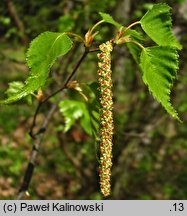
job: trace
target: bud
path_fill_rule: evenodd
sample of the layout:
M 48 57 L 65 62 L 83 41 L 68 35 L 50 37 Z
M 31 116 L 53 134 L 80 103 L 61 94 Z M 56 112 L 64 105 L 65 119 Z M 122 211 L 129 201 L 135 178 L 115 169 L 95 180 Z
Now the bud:
M 112 74 L 111 67 L 111 53 L 113 49 L 112 42 L 113 41 L 107 41 L 107 42 L 100 45 L 99 48 L 101 52 L 98 55 L 99 62 L 98 63 L 98 78 L 100 94 L 100 165 L 99 169 L 100 181 L 100 185 L 101 191 L 104 196 L 106 196 L 110 195 L 111 185 L 110 186 L 110 181 L 112 162 L 112 148 L 113 124 L 113 115 L 112 111 L 113 107 L 112 94 L 112 83 L 111 72 Z
M 43 93 L 41 89 L 39 89 L 37 93 L 36 98 L 38 101 L 38 102 L 42 102 L 42 101 L 44 97 Z
M 79 92 L 79 94 L 86 100 L 84 101 L 88 101 L 88 98 L 87 97 L 83 92 L 82 88 L 81 88 L 79 83 L 75 80 L 74 81 L 70 81 L 67 85 L 67 88 L 72 89 L 73 89 Z

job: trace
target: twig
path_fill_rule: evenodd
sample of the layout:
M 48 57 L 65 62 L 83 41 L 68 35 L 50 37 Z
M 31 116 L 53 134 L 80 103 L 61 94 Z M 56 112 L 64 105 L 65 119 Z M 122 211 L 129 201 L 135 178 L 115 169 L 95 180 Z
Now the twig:
M 68 76 L 68 72 L 69 66 L 70 66 L 73 61 L 74 63 L 74 57 L 76 57 L 75 55 L 79 49 L 77 48 L 79 48 L 79 44 L 75 43 L 74 47 L 73 48 L 72 52 L 69 53 L 67 57 L 67 60 L 65 64 L 61 62 L 60 63 L 61 65 L 59 69 L 59 74 L 61 74 L 61 77 L 64 81 L 67 76 Z M 63 71 L 63 74 L 60 73 Z
M 65 89 L 66 89 L 69 82 L 73 77 L 75 74 L 77 70 L 89 52 L 89 51 L 86 47 L 85 50 L 82 56 L 79 60 L 75 66 L 73 70 L 65 82 L 62 87 L 57 90 L 50 95 L 46 97 L 43 101 L 39 102 L 39 103 L 34 115 L 32 124 L 30 130 L 30 132 L 29 133 L 32 138 L 35 138 L 35 135 L 33 134 L 33 130 L 36 123 L 37 116 L 42 105 L 45 103 L 51 98 L 57 94 L 61 92 Z
M 17 199 L 21 199 L 24 195 L 27 190 L 28 190 L 29 186 L 33 173 L 35 167 L 35 163 L 37 155 L 39 151 L 39 149 L 42 139 L 44 136 L 44 132 L 45 132 L 48 125 L 49 124 L 52 117 L 54 113 L 55 112 L 59 102 L 62 98 L 62 94 L 58 99 L 53 105 L 50 110 L 47 116 L 44 120 L 40 130 L 40 133 L 37 135 L 35 143 L 34 143 L 32 151 L 28 165 L 25 173 L 23 181 L 18 194 Z
M 98 48 L 94 48 L 96 49 L 91 49 L 90 48 L 89 53 L 93 52 L 97 52 L 101 50 Z
M 124 29 L 123 34 L 128 30 L 134 26 L 141 23 L 140 21 L 137 21 L 131 24 L 126 28 Z
M 27 168 L 25 173 L 24 178 L 18 193 L 17 199 L 22 199 L 22 198 L 27 191 L 29 187 L 32 176 L 34 171 L 36 158 L 39 150 L 40 145 L 44 136 L 45 131 L 49 124 L 58 106 L 59 101 L 61 100 L 63 95 L 60 95 L 56 102 L 53 104 L 51 108 L 43 122 L 39 131 L 34 135 L 35 141 Z M 88 51 L 86 48 L 85 51 L 80 59 L 77 63 L 75 67 L 70 75 L 59 92 L 62 92 L 66 87 L 68 83 L 72 78 L 83 61 L 88 53 Z M 39 109 L 38 107 L 42 105 L 40 103 L 37 108 L 34 116 L 34 120 L 32 126 L 35 125 L 36 118 L 38 113 Z M 30 131 L 30 132 L 33 137 L 32 131 Z M 45 102 L 48 100 L 44 100 Z M 50 98 L 49 96 L 48 99 Z
M 39 112 L 40 108 L 42 104 L 43 103 L 39 102 L 35 112 L 33 118 L 32 124 L 30 128 L 29 134 L 31 137 L 31 138 L 35 139 L 35 137 L 33 133 L 33 130 L 36 124 L 36 119 Z
M 67 86 L 69 82 L 73 77 L 80 65 L 86 56 L 89 52 L 86 48 L 85 51 L 82 56 L 77 63 L 75 67 L 70 75 L 67 79 L 63 86 L 44 99 L 42 102 L 43 103 L 47 102 L 50 98 L 54 96 L 66 88 L 67 88 Z

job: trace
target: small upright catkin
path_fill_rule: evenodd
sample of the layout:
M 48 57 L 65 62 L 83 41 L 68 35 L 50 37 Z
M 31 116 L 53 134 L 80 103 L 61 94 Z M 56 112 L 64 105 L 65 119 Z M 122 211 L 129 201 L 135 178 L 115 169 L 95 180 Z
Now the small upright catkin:
M 110 195 L 111 185 L 110 186 L 110 181 L 112 162 L 112 147 L 113 127 L 114 129 L 113 122 L 113 115 L 112 111 L 113 107 L 112 94 L 112 83 L 111 72 L 112 74 L 111 67 L 111 53 L 113 49 L 112 42 L 113 41 L 107 41 L 107 42 L 100 45 L 99 48 L 101 52 L 98 55 L 99 62 L 98 63 L 98 77 L 100 96 L 100 165 L 99 169 L 100 183 L 101 193 L 105 196 L 106 196 Z

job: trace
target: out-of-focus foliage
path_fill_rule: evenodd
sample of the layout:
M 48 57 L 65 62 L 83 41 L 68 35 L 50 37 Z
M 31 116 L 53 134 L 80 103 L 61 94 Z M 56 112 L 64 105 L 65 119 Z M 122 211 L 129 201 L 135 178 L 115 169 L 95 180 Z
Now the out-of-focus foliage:
M 14 0 L 17 11 L 24 25 L 26 34 L 30 41 L 39 34 L 45 31 L 64 31 L 73 31 L 83 35 L 93 23 L 98 22 L 98 11 L 111 14 L 117 22 L 128 24 L 140 19 L 146 11 L 152 7 L 153 3 L 166 2 L 172 7 L 174 29 L 174 33 L 183 45 L 183 49 L 180 54 L 180 68 L 177 80 L 174 84 L 174 90 L 171 94 L 172 102 L 179 112 L 180 116 L 184 123 L 181 124 L 170 118 L 160 105 L 150 96 L 141 79 L 140 71 L 129 52 L 123 46 L 115 47 L 115 53 L 113 57 L 114 102 L 115 131 L 113 147 L 114 151 L 112 175 L 112 191 L 111 199 L 187 199 L 187 135 L 186 131 L 187 113 L 187 99 L 186 94 L 187 90 L 186 65 L 187 59 L 186 50 L 187 46 L 186 31 L 186 12 L 187 4 L 185 0 L 149 1 L 142 0 L 138 1 L 119 1 L 115 0 L 107 1 L 75 0 L 77 1 L 58 0 L 26 1 Z M 65 121 L 61 113 L 57 111 L 47 131 L 41 147 L 36 169 L 31 183 L 31 187 L 29 191 L 31 195 L 30 199 L 102 199 L 99 191 L 98 176 L 97 147 L 93 141 L 92 137 L 88 136 L 80 126 L 78 120 L 65 135 L 63 129 Z M 32 142 L 27 133 L 31 124 L 36 102 L 34 101 L 32 106 L 18 104 L 11 107 L 0 107 L 0 199 L 13 199 L 20 185 L 32 147 Z M 0 71 L 0 98 L 10 82 L 20 80 L 24 81 L 28 73 L 25 63 L 24 49 L 21 39 L 21 34 L 18 30 L 13 19 L 10 15 L 4 2 L 0 6 Z M 60 58 L 50 71 L 53 82 L 49 82 L 46 92 L 47 96 L 60 86 L 72 69 L 82 52 L 82 48 L 77 42 L 65 58 Z M 91 53 L 87 58 L 76 75 L 76 79 L 81 83 L 86 83 L 95 80 L 97 70 L 96 53 Z M 114 28 L 110 25 L 103 25 L 100 36 L 96 36 L 100 42 L 110 39 Z M 37 121 L 38 128 L 49 108 L 53 99 L 43 107 Z M 64 93 L 64 99 L 69 100 L 74 94 L 73 90 Z M 149 37 L 145 45 L 150 45 Z M 81 95 L 77 95 L 75 99 L 80 99 Z
M 9 82 L 9 86 L 5 93 L 6 93 L 6 94 L 8 98 L 13 97 L 15 97 L 20 91 L 24 86 L 24 83 L 20 81 L 14 81 L 10 83 Z M 29 104 L 32 104 L 32 97 L 33 96 L 29 95 L 23 99 Z
M 75 27 L 75 23 L 72 17 L 68 14 L 66 15 L 64 15 L 59 18 L 59 24 L 58 22 L 59 28 L 59 32 L 66 32 L 70 31 Z
M 82 93 L 84 97 L 84 101 L 80 101 L 80 97 L 79 96 L 79 100 L 63 100 L 59 103 L 60 111 L 64 117 L 65 121 L 64 132 L 66 132 L 74 125 L 76 120 L 80 120 L 80 124 L 82 128 L 87 134 L 92 135 L 93 135 L 96 140 L 97 134 L 96 136 L 99 126 L 99 106 L 98 99 L 96 94 L 98 86 L 97 83 L 92 83 L 89 85 L 84 85 L 84 90 L 86 93 L 85 97 L 83 93 Z

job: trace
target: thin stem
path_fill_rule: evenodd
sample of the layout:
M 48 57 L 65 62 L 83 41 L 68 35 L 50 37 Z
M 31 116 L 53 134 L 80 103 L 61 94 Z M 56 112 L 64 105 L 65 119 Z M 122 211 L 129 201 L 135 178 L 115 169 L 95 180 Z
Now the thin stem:
M 35 139 L 35 136 L 33 134 L 33 130 L 36 124 L 36 119 L 39 112 L 41 105 L 42 107 L 42 102 L 39 102 L 35 112 L 33 118 L 32 124 L 30 128 L 29 134 L 31 137 L 31 138 Z
M 85 49 L 84 53 L 75 66 L 72 72 L 64 84 L 60 89 L 49 96 L 43 101 L 39 103 L 34 116 L 32 125 L 31 129 L 31 133 L 35 140 L 28 165 L 26 170 L 25 173 L 24 178 L 22 183 L 18 194 L 17 199 L 22 199 L 22 198 L 28 189 L 33 175 L 34 170 L 36 165 L 35 164 L 36 158 L 38 154 L 40 146 L 46 130 L 58 106 L 58 104 L 62 98 L 63 96 L 63 94 L 61 94 L 57 100 L 52 106 L 45 118 L 46 119 L 44 119 L 39 131 L 33 136 L 32 132 L 33 128 L 35 125 L 36 119 L 40 109 L 41 105 L 46 102 L 49 98 L 53 96 L 59 92 L 62 92 L 67 86 L 67 85 L 72 78 L 75 74 L 77 70 L 89 52 L 89 50 L 87 49 Z
M 71 32 L 66 32 L 64 33 L 70 36 L 76 37 L 77 38 L 85 44 L 85 40 L 79 35 Z
M 135 44 L 138 45 L 141 49 L 145 49 L 145 47 L 136 41 L 131 40 L 127 41 Z
M 46 117 L 43 121 L 43 122 L 41 126 L 40 131 L 42 131 L 42 133 L 38 133 L 36 137 L 35 142 L 33 145 L 33 147 L 28 164 L 27 168 L 24 175 L 23 181 L 21 185 L 16 199 L 22 199 L 22 198 L 25 194 L 29 188 L 30 182 L 32 178 L 33 174 L 36 164 L 36 159 L 39 151 L 40 145 L 44 136 L 44 133 L 52 118 L 58 106 L 59 101 L 61 100 L 63 95 L 60 95 L 56 102 L 53 104 Z
M 97 48 L 89 50 L 89 53 L 101 51 L 100 50 L 99 48 Z
M 91 34 L 94 30 L 96 27 L 105 22 L 106 21 L 102 20 L 98 22 L 91 28 L 90 33 Z
M 30 132 L 29 133 L 32 138 L 35 139 L 35 135 L 33 134 L 33 130 L 36 124 L 36 120 L 39 112 L 42 105 L 48 101 L 49 99 L 57 94 L 67 88 L 67 85 L 71 79 L 72 79 L 76 72 L 79 67 L 89 52 L 89 49 L 85 48 L 85 50 L 82 56 L 79 60 L 75 66 L 73 70 L 62 87 L 57 90 L 50 95 L 46 97 L 43 101 L 39 102 L 38 106 L 37 107 L 34 115 L 32 124 L 30 130 Z
M 43 103 L 47 102 L 50 98 L 54 96 L 66 88 L 67 88 L 67 85 L 74 75 L 82 62 L 86 56 L 89 52 L 90 51 L 86 50 L 85 51 L 82 56 L 77 63 L 75 67 L 70 75 L 67 79 L 63 86 L 44 99 L 42 102 Z
M 140 21 L 137 21 L 131 24 L 126 28 L 124 29 L 123 34 L 129 29 L 138 24 L 140 24 Z

